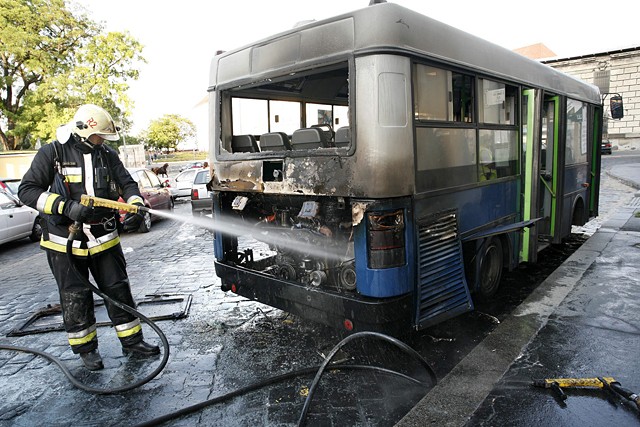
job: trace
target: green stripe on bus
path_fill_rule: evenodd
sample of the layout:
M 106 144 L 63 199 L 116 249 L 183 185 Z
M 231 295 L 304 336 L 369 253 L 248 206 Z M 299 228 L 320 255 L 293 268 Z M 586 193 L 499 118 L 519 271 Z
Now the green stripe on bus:
M 559 142 L 560 108 L 560 100 L 558 96 L 556 96 L 550 99 L 554 102 L 554 148 L 553 146 L 554 153 L 553 166 L 551 200 L 551 219 L 550 236 L 555 236 L 556 217 L 557 205 L 557 192 L 558 184 L 557 180 L 558 172 L 558 158 Z
M 532 89 L 523 91 L 527 99 L 527 141 L 526 139 L 527 149 L 525 155 L 524 197 L 523 220 L 526 221 L 531 219 L 532 194 L 533 176 L 533 154 L 535 141 L 533 141 L 534 129 L 535 90 Z M 523 228 L 522 245 L 520 255 L 520 259 L 524 262 L 529 261 L 530 243 L 531 232 L 530 228 Z

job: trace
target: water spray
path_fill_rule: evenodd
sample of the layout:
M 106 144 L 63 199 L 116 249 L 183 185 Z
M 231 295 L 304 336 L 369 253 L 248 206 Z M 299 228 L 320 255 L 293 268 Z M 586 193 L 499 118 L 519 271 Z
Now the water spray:
M 255 239 L 264 242 L 287 248 L 292 251 L 339 261 L 347 259 L 346 254 L 340 253 L 335 249 L 322 247 L 305 242 L 294 241 L 276 232 L 271 233 L 269 227 L 261 227 L 249 226 L 233 219 L 216 217 L 214 220 L 189 216 L 183 216 L 160 210 L 152 209 L 144 206 L 115 201 L 85 194 L 81 198 L 80 203 L 88 207 L 103 207 L 133 213 L 148 213 L 158 216 L 192 224 L 201 228 L 238 236 L 250 235 Z

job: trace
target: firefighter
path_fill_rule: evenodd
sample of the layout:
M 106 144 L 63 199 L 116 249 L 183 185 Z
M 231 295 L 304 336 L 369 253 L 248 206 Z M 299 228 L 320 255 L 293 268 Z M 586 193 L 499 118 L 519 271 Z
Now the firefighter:
M 143 201 L 137 184 L 130 175 L 114 150 L 103 144 L 104 140 L 117 141 L 120 137 L 110 114 L 98 105 L 86 104 L 78 109 L 71 123 L 58 128 L 57 140 L 43 146 L 36 154 L 30 168 L 23 177 L 18 194 L 24 203 L 40 212 L 42 228 L 41 246 L 46 252 L 49 265 L 58 286 L 65 328 L 72 351 L 80 356 L 87 370 L 98 370 L 104 367 L 99 353 L 92 291 L 84 284 L 71 267 L 66 251 L 70 224 L 78 220 L 83 224 L 72 250 L 78 270 L 87 280 L 90 272 L 100 290 L 111 298 L 132 307 L 134 303 L 126 269 L 126 261 L 120 244 L 119 227 L 125 231 L 138 229 L 143 217 L 139 214 L 128 213 L 121 225 L 118 211 L 102 207 L 90 208 L 79 203 L 82 193 L 115 201 L 121 196 L 127 203 L 143 205 Z M 107 311 L 125 354 L 148 356 L 159 354 L 159 347 L 143 341 L 140 319 L 105 300 Z

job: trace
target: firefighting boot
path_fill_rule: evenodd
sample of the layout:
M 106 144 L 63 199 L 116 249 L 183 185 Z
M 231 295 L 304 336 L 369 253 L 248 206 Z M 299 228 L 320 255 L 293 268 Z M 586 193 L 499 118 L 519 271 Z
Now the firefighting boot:
M 104 367 L 101 356 L 97 350 L 93 350 L 85 353 L 80 353 L 81 358 L 85 366 L 89 370 L 94 371 L 103 369 Z
M 150 356 L 156 355 L 160 353 L 159 347 L 155 345 L 149 344 L 142 340 L 134 344 L 128 345 L 123 345 L 123 352 L 126 354 L 132 354 L 145 357 Z

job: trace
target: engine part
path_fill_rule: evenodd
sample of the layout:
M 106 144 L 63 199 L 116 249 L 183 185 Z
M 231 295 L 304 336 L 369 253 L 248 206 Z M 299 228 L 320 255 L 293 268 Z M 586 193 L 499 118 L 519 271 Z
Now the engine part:
M 278 271 L 278 277 L 282 279 L 289 280 L 296 280 L 297 276 L 297 275 L 296 271 L 293 265 L 284 263 L 286 264 L 281 264 Z
M 326 272 L 317 270 L 310 273 L 310 284 L 315 287 L 316 287 L 320 286 L 326 282 L 327 278 Z
M 339 277 L 340 281 L 340 285 L 345 289 L 351 291 L 356 290 L 356 273 L 354 264 L 351 262 L 346 264 L 341 267 Z

